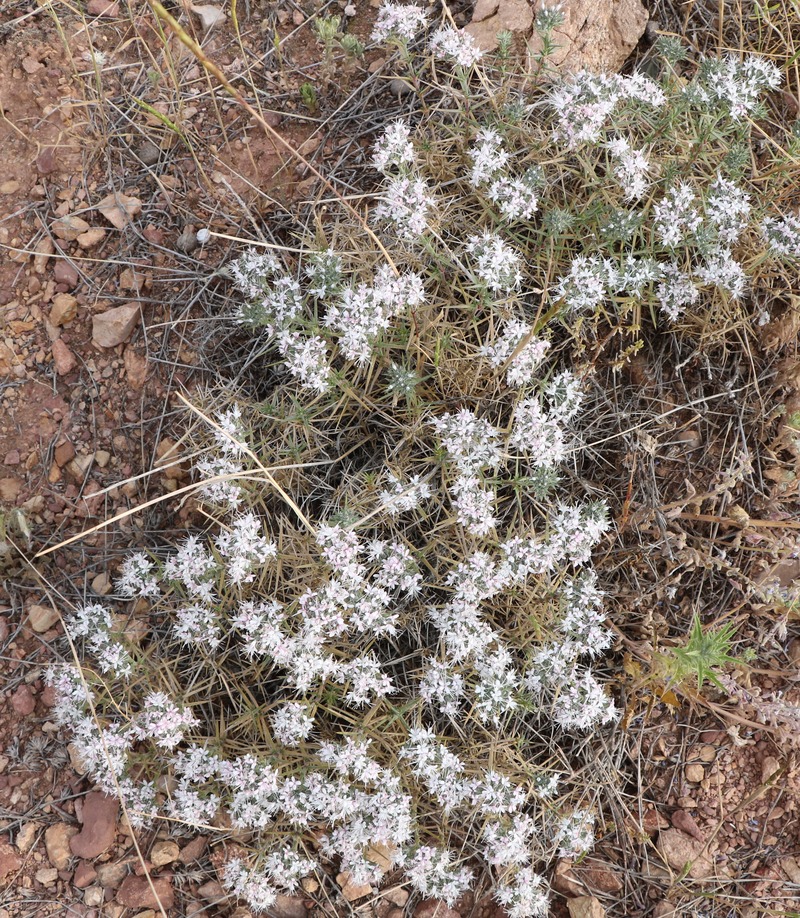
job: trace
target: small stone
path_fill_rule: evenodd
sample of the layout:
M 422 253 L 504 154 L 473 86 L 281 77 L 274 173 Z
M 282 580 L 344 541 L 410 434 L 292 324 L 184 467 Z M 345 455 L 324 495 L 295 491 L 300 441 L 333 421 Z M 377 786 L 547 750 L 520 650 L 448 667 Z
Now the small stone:
M 82 775 L 86 773 L 87 769 L 86 765 L 80 754 L 78 747 L 73 743 L 67 743 L 67 751 L 69 758 L 70 766 L 77 774 Z M 77 828 L 73 831 L 77 832 Z
M 301 897 L 278 894 L 275 902 L 269 909 L 271 915 L 275 918 L 307 918 L 308 911 Z
M 219 8 L 210 4 L 196 5 L 192 4 L 190 8 L 199 18 L 204 31 L 207 31 L 219 23 L 224 22 L 225 18 L 225 13 Z
M 676 829 L 668 829 L 659 833 L 657 846 L 662 857 L 667 864 L 678 872 L 682 872 L 688 863 L 690 864 L 688 875 L 694 879 L 704 879 L 714 876 L 714 865 L 708 855 L 703 853 L 704 843 Z
M 197 893 L 206 901 L 212 903 L 217 903 L 229 898 L 229 894 L 223 888 L 219 882 L 211 880 L 205 883 L 198 888 Z
M 82 454 L 77 456 L 66 465 L 65 469 L 69 476 L 77 483 L 82 483 L 85 479 L 93 463 L 93 455 Z
M 59 258 L 56 262 L 53 272 L 54 280 L 59 284 L 64 284 L 72 288 L 78 285 L 80 278 L 77 270 L 69 261 L 64 258 Z
M 8 477 L 6 478 L 0 478 L 0 500 L 10 503 L 16 501 L 23 488 L 24 483 L 21 479 L 14 477 Z
M 305 893 L 310 896 L 315 894 L 320 890 L 320 885 L 318 881 L 312 877 L 306 877 L 301 880 L 300 886 Z
M 21 456 L 19 450 L 14 449 L 8 452 L 4 458 L 3 464 L 7 466 L 15 466 L 20 464 L 21 460 Z
M 118 230 L 123 230 L 142 210 L 141 200 L 119 192 L 109 194 L 95 206 L 111 224 Z
M 56 171 L 58 167 L 58 163 L 55 148 L 51 147 L 43 147 L 38 154 L 36 160 L 36 167 L 40 175 L 47 175 Z
M 606 913 L 598 899 L 592 896 L 582 896 L 577 898 L 571 899 L 567 902 L 570 918 L 605 918 Z
M 400 96 L 408 95 L 413 92 L 413 88 L 407 80 L 399 78 L 394 78 L 389 81 L 388 87 L 390 92 L 395 95 Z
M 94 454 L 95 461 L 100 468 L 105 468 L 108 464 L 111 458 L 111 454 L 106 450 L 97 450 Z
M 104 853 L 114 842 L 119 805 L 118 800 L 101 792 L 93 791 L 86 795 L 83 808 L 81 832 L 70 840 L 71 853 L 85 859 L 95 858 Z
M 25 854 L 32 848 L 36 840 L 37 833 L 40 827 L 36 822 L 27 822 L 22 826 L 17 834 L 15 841 L 16 846 L 20 853 Z
M 78 828 L 62 823 L 58 823 L 49 827 L 45 832 L 45 845 L 48 858 L 52 866 L 59 870 L 65 870 L 68 866 L 71 858 L 70 839 L 78 832 Z
M 109 862 L 96 865 L 97 878 L 99 885 L 105 888 L 117 889 L 128 874 L 128 861 Z
M 178 237 L 176 241 L 176 248 L 180 251 L 189 254 L 197 248 L 200 243 L 196 234 L 192 227 L 187 227 Z
M 341 890 L 342 894 L 347 901 L 351 902 L 372 894 L 372 887 L 368 884 L 358 884 L 353 882 L 351 873 L 348 870 L 337 875 L 336 880 Z
M 100 227 L 93 227 L 78 236 L 77 241 L 80 247 L 84 249 L 89 249 L 99 244 L 106 237 L 106 230 Z
M 794 856 L 787 856 L 782 858 L 779 863 L 781 868 L 792 883 L 800 885 L 800 863 Z
M 35 709 L 35 698 L 29 686 L 24 684 L 20 684 L 11 696 L 10 703 L 13 710 L 19 715 L 23 717 L 29 716 Z
M 459 912 L 447 906 L 445 902 L 439 899 L 427 899 L 418 903 L 415 908 L 413 914 L 413 918 L 460 918 Z
M 51 629 L 60 619 L 59 613 L 54 608 L 38 605 L 32 605 L 28 612 L 28 622 L 33 631 L 41 634 Z
M 654 918 L 679 918 L 679 912 L 674 904 L 666 900 L 663 900 L 655 905 L 652 914 Z
M 707 763 L 711 763 L 715 761 L 717 752 L 716 747 L 709 745 L 705 745 L 700 748 L 698 755 L 702 762 Z
M 82 234 L 90 229 L 90 224 L 79 216 L 68 215 L 58 219 L 51 224 L 51 228 L 53 232 L 58 238 L 68 242 L 76 240 Z
M 154 165 L 159 162 L 161 155 L 161 151 L 156 144 L 148 140 L 141 144 L 136 151 L 136 154 L 142 163 L 149 166 Z
M 152 878 L 153 891 L 147 878 L 133 875 L 129 875 L 125 879 L 116 894 L 115 898 L 117 903 L 126 907 L 139 909 L 148 908 L 168 910 L 172 907 L 174 900 L 174 894 L 171 878 L 166 877 Z
M 780 769 L 780 763 L 774 756 L 765 756 L 762 762 L 761 771 L 761 778 L 762 782 L 768 782 Z
M 200 835 L 193 839 L 182 848 L 178 856 L 180 863 L 187 865 L 199 860 L 205 852 L 207 845 L 207 837 Z
M 293 10 L 292 19 L 293 23 L 296 27 L 302 25 L 306 20 L 306 18 L 302 11 L 298 9 Z
M 674 827 L 700 841 L 704 842 L 705 838 L 697 823 L 690 813 L 683 809 L 678 809 L 673 814 L 671 820 Z
M 125 350 L 123 358 L 127 381 L 131 388 L 138 391 L 142 390 L 146 380 L 149 365 L 146 357 L 133 349 L 129 346 Z
M 691 783 L 699 783 L 705 777 L 705 770 L 702 764 L 690 764 L 685 767 L 684 773 L 687 781 Z
M 552 49 L 547 59 L 548 65 L 566 72 L 573 72 L 584 69 L 594 72 L 606 71 L 615 72 L 619 70 L 645 31 L 650 16 L 640 0 L 570 0 L 562 5 L 565 16 L 563 24 L 556 30 Z M 534 30 L 529 41 L 529 53 L 534 56 L 541 55 L 544 50 L 542 36 Z M 492 47 L 497 45 L 495 25 Z M 505 4 L 501 1 L 498 15 Z M 472 26 L 466 30 L 472 33 Z M 499 19 L 499 15 L 489 22 Z
M 110 309 L 105 312 L 93 317 L 92 337 L 94 345 L 104 348 L 112 348 L 127 340 L 140 320 L 141 315 L 139 305 L 135 303 L 129 303 L 124 305 Z
M 104 901 L 104 890 L 98 886 L 91 886 L 85 889 L 83 899 L 86 906 L 96 908 L 102 905 Z
M 36 872 L 34 877 L 37 882 L 46 887 L 55 884 L 58 878 L 59 871 L 53 867 L 43 867 Z
M 8 180 L 0 184 L 0 195 L 10 195 L 16 193 L 21 186 L 19 181 L 15 180 Z
M 89 861 L 81 860 L 76 867 L 73 877 L 73 884 L 77 887 L 82 889 L 92 884 L 97 877 L 97 872 L 93 864 Z
M 67 375 L 74 369 L 77 364 L 76 358 L 66 344 L 60 338 L 52 343 L 51 348 L 55 370 L 58 376 L 63 376 Z
M 4 882 L 7 878 L 16 874 L 22 868 L 22 859 L 11 845 L 6 843 L 0 844 L 0 882 Z
M 69 440 L 63 439 L 56 446 L 54 452 L 54 459 L 59 467 L 63 467 L 71 460 L 75 457 L 75 450 L 74 446 Z
M 112 592 L 113 586 L 111 580 L 105 572 L 95 575 L 91 583 L 91 587 L 92 591 L 101 596 L 105 596 Z M 97 455 L 95 452 L 95 459 Z
M 403 908 L 406 904 L 409 898 L 409 892 L 401 886 L 395 886 L 382 891 L 383 898 L 399 908 Z
M 87 11 L 90 15 L 111 18 L 116 18 L 119 14 L 119 6 L 116 0 L 90 0 L 87 4 Z
M 74 320 L 77 314 L 77 300 L 72 294 L 66 293 L 58 293 L 53 299 L 53 304 L 50 313 L 50 321 L 54 326 L 58 327 L 68 323 Z
M 376 843 L 368 847 L 365 853 L 366 859 L 371 863 L 381 868 L 383 872 L 389 872 L 396 862 L 395 857 L 397 854 L 397 848 L 393 845 L 386 845 L 382 843 Z
M 39 240 L 34 247 L 34 271 L 38 274 L 43 274 L 46 269 L 47 263 L 49 259 L 53 254 L 55 250 L 54 244 L 51 238 L 46 235 Z
M 180 852 L 179 846 L 173 841 L 168 840 L 156 842 L 153 846 L 149 858 L 154 867 L 160 867 L 172 863 L 177 860 Z

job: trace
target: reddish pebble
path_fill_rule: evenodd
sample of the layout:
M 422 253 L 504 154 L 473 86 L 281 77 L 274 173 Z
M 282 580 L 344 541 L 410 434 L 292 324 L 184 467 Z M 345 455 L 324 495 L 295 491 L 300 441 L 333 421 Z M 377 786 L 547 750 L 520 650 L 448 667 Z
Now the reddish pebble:
M 70 840 L 70 847 L 73 854 L 86 859 L 97 857 L 105 852 L 114 842 L 119 804 L 116 799 L 96 791 L 88 793 L 85 799 L 81 818 L 83 825 L 81 832 Z
M 113 18 L 119 16 L 119 6 L 116 0 L 89 0 L 87 7 L 87 12 L 93 16 L 100 16 Z
M 76 359 L 65 343 L 60 339 L 54 341 L 51 348 L 56 371 L 59 376 L 65 376 L 74 369 L 76 365 Z
M 54 278 L 57 284 L 65 284 L 69 288 L 75 287 L 79 282 L 79 275 L 77 271 L 71 263 L 65 259 L 57 259 L 54 269 Z
M 11 697 L 11 705 L 14 711 L 21 716 L 27 716 L 33 713 L 35 706 L 35 698 L 29 686 L 23 684 L 18 687 Z
M 79 888 L 84 888 L 92 883 L 97 876 L 97 872 L 90 861 L 81 860 L 76 868 L 73 881 L 75 886 Z
M 172 907 L 174 899 L 174 892 L 169 878 L 153 878 L 151 887 L 147 878 L 129 875 L 123 882 L 116 894 L 116 902 L 120 905 L 130 908 L 139 909 L 168 909 Z

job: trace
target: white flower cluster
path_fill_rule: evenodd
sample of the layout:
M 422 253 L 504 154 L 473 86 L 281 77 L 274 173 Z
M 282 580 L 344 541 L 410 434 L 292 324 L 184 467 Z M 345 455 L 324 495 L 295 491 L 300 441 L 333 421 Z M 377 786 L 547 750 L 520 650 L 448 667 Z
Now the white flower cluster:
M 557 124 L 555 135 L 556 139 L 565 141 L 570 148 L 574 149 L 585 143 L 591 144 L 599 141 L 618 105 L 628 100 L 658 108 L 666 103 L 666 96 L 658 84 L 641 74 L 626 76 L 614 74 L 595 74 L 584 70 L 574 74 L 569 80 L 559 84 L 550 93 L 549 102 L 556 116 Z
M 474 188 L 484 188 L 490 200 L 497 205 L 501 213 L 509 220 L 530 219 L 538 209 L 538 197 L 535 185 L 535 176 L 528 173 L 520 177 L 509 174 L 506 169 L 511 159 L 498 132 L 489 128 L 483 128 L 478 133 L 475 144 L 469 152 L 472 163 L 470 181 Z
M 780 256 L 788 256 L 800 259 L 800 214 L 789 214 L 781 218 L 768 217 L 763 220 L 761 226 L 762 233 L 766 239 L 771 253 Z
M 200 458 L 196 463 L 197 474 L 206 482 L 200 491 L 206 499 L 223 507 L 235 509 L 243 502 L 243 491 L 235 480 L 243 471 L 241 460 L 244 454 L 242 443 L 246 443 L 246 435 L 242 425 L 241 410 L 237 403 L 216 416 L 216 426 L 211 430 L 217 447 L 209 456 Z
M 590 255 L 578 254 L 572 260 L 569 273 L 559 278 L 554 290 L 555 298 L 564 300 L 568 308 L 576 312 L 592 311 L 603 303 L 616 286 L 618 275 L 615 265 L 607 258 L 603 258 L 598 255 Z
M 407 5 L 385 2 L 380 6 L 371 37 L 373 41 L 381 42 L 388 40 L 393 40 L 405 43 L 409 42 L 427 25 L 428 15 L 424 8 L 411 4 Z
M 115 584 L 117 592 L 122 596 L 127 598 L 142 597 L 156 597 L 160 595 L 157 577 L 155 573 L 155 564 L 142 552 L 137 552 L 125 559 L 122 565 L 120 575 Z
M 380 203 L 373 211 L 376 221 L 388 223 L 397 233 L 400 239 L 413 243 L 424 236 L 429 226 L 430 217 L 435 208 L 436 202 L 428 182 L 422 177 L 411 175 L 401 175 L 388 178 Z
M 300 742 L 307 739 L 313 730 L 314 722 L 307 712 L 307 706 L 298 702 L 288 702 L 276 710 L 270 718 L 271 727 L 274 735 L 279 742 L 288 747 L 298 746 Z
M 216 537 L 215 541 L 217 549 L 226 565 L 229 582 L 236 585 L 253 582 L 255 576 L 255 572 L 259 565 L 263 565 L 276 556 L 277 550 L 276 545 L 261 535 L 261 522 L 251 511 L 237 518 Z
M 432 490 L 429 484 L 421 479 L 420 475 L 412 475 L 408 482 L 404 482 L 391 472 L 387 470 L 386 477 L 389 487 L 380 493 L 380 498 L 384 507 L 392 517 L 415 509 L 424 501 L 431 497 Z
M 133 662 L 118 633 L 125 625 L 115 626 L 113 615 L 106 607 L 99 603 L 90 603 L 76 609 L 75 613 L 65 621 L 68 633 L 73 641 L 85 639 L 86 650 L 96 659 L 101 671 L 112 673 L 119 677 L 127 677 L 133 673 Z
M 520 286 L 522 279 L 520 255 L 514 250 L 498 235 L 489 231 L 485 231 L 480 235 L 471 236 L 466 245 L 466 251 L 474 258 L 480 287 L 495 292 L 506 293 Z
M 617 137 L 608 141 L 606 145 L 611 155 L 613 162 L 613 173 L 624 193 L 625 200 L 632 201 L 639 200 L 645 193 L 649 185 L 648 176 L 650 165 L 643 151 L 633 148 L 628 140 L 623 137 Z
M 139 740 L 152 740 L 163 749 L 172 750 L 182 742 L 186 730 L 200 723 L 190 710 L 181 708 L 163 692 L 152 692 L 145 697 L 142 710 L 134 721 L 135 734 Z
M 533 327 L 517 318 L 504 322 L 502 333 L 496 336 L 494 342 L 482 347 L 481 354 L 487 357 L 491 365 L 496 368 L 507 366 L 506 379 L 509 386 L 518 387 L 526 386 L 534 381 L 536 371 L 544 359 L 550 347 L 549 342 L 533 336 Z
M 511 881 L 502 881 L 496 890 L 495 897 L 506 909 L 510 918 L 534 918 L 547 915 L 549 908 L 549 895 L 543 878 L 537 874 L 529 867 L 524 867 L 515 873 Z
M 347 358 L 363 366 L 369 362 L 375 342 L 381 332 L 388 328 L 393 318 L 421 305 L 425 297 L 424 285 L 421 276 L 413 272 L 396 275 L 389 264 L 378 267 L 371 284 L 362 283 L 344 288 L 337 300 L 330 304 L 324 323 L 339 335 L 339 347 Z
M 657 286 L 657 296 L 660 307 L 666 316 L 672 321 L 677 321 L 688 306 L 696 305 L 700 297 L 700 290 L 693 282 L 691 276 L 682 271 L 676 262 L 663 266 L 662 271 L 663 281 Z
M 730 54 L 718 59 L 704 59 L 696 79 L 685 88 L 687 93 L 694 102 L 710 104 L 724 104 L 734 119 L 741 119 L 753 111 L 765 91 L 779 87 L 782 79 L 780 70 L 765 57 L 753 54 L 746 55 L 742 58 Z
M 451 61 L 460 67 L 466 69 L 475 65 L 483 57 L 483 52 L 476 43 L 472 35 L 466 31 L 449 27 L 444 27 L 437 30 L 429 39 L 429 47 L 434 55 L 442 59 Z
M 449 488 L 458 514 L 459 522 L 473 534 L 479 536 L 486 535 L 494 526 L 494 492 L 484 483 L 483 474 L 484 469 L 497 467 L 501 460 L 498 431 L 485 421 L 478 418 L 468 409 L 463 409 L 455 415 L 446 414 L 432 422 L 443 445 L 456 467 L 458 475 Z
M 375 145 L 372 162 L 374 167 L 384 175 L 390 175 L 393 168 L 404 172 L 416 166 L 416 157 L 413 145 L 410 139 L 411 134 L 409 126 L 401 119 L 389 125 Z
M 684 182 L 669 189 L 666 195 L 654 206 L 654 227 L 663 245 L 672 248 L 686 244 L 702 223 L 702 217 L 696 205 L 697 197 L 691 186 Z

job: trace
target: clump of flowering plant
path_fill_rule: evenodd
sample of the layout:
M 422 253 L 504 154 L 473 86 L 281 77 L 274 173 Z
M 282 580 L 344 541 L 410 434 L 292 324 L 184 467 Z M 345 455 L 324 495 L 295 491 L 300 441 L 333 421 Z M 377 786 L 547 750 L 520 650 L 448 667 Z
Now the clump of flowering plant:
M 398 870 L 420 895 L 455 903 L 482 868 L 491 874 L 495 898 L 516 918 L 547 914 L 547 865 L 554 856 L 580 856 L 591 848 L 597 826 L 585 784 L 573 792 L 566 746 L 615 722 L 619 711 L 603 675 L 603 655 L 612 645 L 592 556 L 612 530 L 606 505 L 570 489 L 561 472 L 582 455 L 581 406 L 592 379 L 564 342 L 596 343 L 619 332 L 637 337 L 644 315 L 667 330 L 730 303 L 744 309 L 761 263 L 796 254 L 797 219 L 759 208 L 740 168 L 716 149 L 734 144 L 779 74 L 763 60 L 706 62 L 686 84 L 666 64 L 661 77 L 578 74 L 519 99 L 514 74 L 495 70 L 464 33 L 443 25 L 428 40 L 435 61 L 429 99 L 443 114 L 429 126 L 393 120 L 377 139 L 372 155 L 376 187 L 362 220 L 331 215 L 313 243 L 245 251 L 226 268 L 237 300 L 233 318 L 249 333 L 263 336 L 275 383 L 258 407 L 235 403 L 217 412 L 205 441 L 198 490 L 212 527 L 153 557 L 137 551 L 120 566 L 116 600 L 146 617 L 146 635 L 135 645 L 115 625 L 110 608 L 89 605 L 76 612 L 69 629 L 101 672 L 56 671 L 59 723 L 73 727 L 77 751 L 101 786 L 121 792 L 134 822 L 168 819 L 207 830 L 217 822 L 250 834 L 251 852 L 228 860 L 222 880 L 259 912 L 317 868 L 332 863 L 358 884 L 378 884 Z M 410 67 L 428 14 L 416 6 L 382 6 L 373 37 L 393 43 Z M 700 120 L 713 122 L 708 149 L 690 159 Z

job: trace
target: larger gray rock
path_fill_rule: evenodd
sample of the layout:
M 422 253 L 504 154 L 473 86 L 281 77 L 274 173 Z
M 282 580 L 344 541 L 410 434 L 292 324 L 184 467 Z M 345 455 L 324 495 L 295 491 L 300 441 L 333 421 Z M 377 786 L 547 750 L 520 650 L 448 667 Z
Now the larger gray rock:
M 552 40 L 556 47 L 548 59 L 549 65 L 563 72 L 573 72 L 584 68 L 595 72 L 618 71 L 645 31 L 648 20 L 648 12 L 639 0 L 562 0 L 560 5 L 564 20 L 561 26 L 553 32 Z M 532 27 L 536 15 L 545 0 L 478 0 L 471 22 L 466 28 L 481 48 L 491 50 L 497 47 L 497 33 L 502 30 L 509 30 L 528 39 L 529 52 L 532 57 L 542 53 L 541 39 Z

